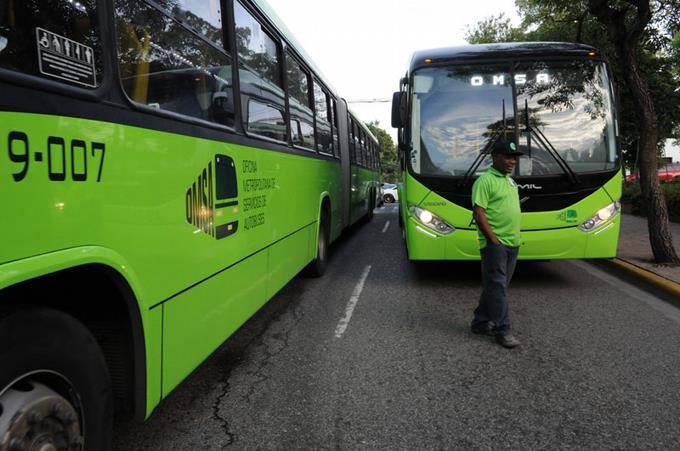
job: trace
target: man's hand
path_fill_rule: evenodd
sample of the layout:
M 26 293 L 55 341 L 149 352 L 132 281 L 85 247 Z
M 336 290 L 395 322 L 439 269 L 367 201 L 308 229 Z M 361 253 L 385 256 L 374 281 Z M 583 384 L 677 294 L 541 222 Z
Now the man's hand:
M 500 244 L 500 242 L 489 224 L 485 213 L 485 209 L 479 206 L 475 205 L 473 208 L 473 217 L 477 225 L 480 229 L 486 238 L 488 243 L 496 245 Z

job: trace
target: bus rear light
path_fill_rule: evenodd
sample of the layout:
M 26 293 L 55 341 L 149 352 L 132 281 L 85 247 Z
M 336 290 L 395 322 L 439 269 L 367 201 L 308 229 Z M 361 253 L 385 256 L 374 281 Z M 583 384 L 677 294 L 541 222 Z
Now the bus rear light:
M 428 210 L 422 208 L 411 204 L 409 207 L 409 212 L 413 218 L 426 227 L 437 232 L 445 235 L 455 231 L 455 228 Z
M 615 201 L 615 202 L 601 209 L 594 214 L 585 221 L 579 225 L 579 229 L 585 232 L 589 232 L 601 226 L 606 223 L 616 215 L 620 211 L 621 207 L 620 201 Z

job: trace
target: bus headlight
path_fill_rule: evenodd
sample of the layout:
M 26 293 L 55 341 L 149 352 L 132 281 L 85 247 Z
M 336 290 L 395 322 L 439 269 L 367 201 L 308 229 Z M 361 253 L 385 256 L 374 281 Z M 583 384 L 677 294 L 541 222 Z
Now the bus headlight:
M 585 221 L 579 225 L 579 229 L 585 232 L 591 231 L 599 227 L 607 222 L 611 219 L 620 211 L 621 207 L 620 201 L 615 201 L 615 202 L 601 209 L 590 217 Z
M 409 205 L 409 212 L 413 218 L 423 225 L 441 234 L 448 234 L 456 230 L 455 228 L 431 212 L 427 210 L 414 205 Z

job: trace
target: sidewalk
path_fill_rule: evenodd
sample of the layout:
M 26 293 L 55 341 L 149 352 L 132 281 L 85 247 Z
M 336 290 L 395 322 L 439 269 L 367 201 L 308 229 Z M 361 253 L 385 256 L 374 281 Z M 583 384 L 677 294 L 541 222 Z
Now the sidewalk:
M 680 267 L 670 267 L 654 264 L 650 243 L 646 218 L 627 214 L 622 214 L 621 228 L 617 252 L 617 257 L 611 262 L 635 276 L 640 277 L 666 291 L 677 295 L 680 299 Z M 676 251 L 680 256 L 680 224 L 671 222 L 670 226 Z

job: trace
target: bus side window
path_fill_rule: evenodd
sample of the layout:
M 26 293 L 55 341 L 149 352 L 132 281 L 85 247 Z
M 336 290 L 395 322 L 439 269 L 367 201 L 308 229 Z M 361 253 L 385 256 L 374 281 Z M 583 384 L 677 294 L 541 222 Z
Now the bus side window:
M 331 98 L 331 103 L 332 125 L 333 143 L 334 155 L 336 158 L 340 158 L 339 139 L 339 129 L 337 111 L 337 103 L 335 99 Z
M 314 144 L 313 112 L 310 106 L 309 77 L 308 73 L 289 52 L 286 53 L 287 88 L 289 99 L 291 131 L 293 145 L 308 148 L 313 148 Z
M 236 45 L 238 50 L 240 90 L 243 108 L 243 127 L 249 133 L 258 135 L 281 141 L 287 141 L 287 126 L 284 116 L 284 93 L 282 87 L 282 81 L 281 62 L 279 46 L 276 40 L 239 1 L 234 1 L 234 8 Z
M 371 169 L 375 169 L 375 144 L 372 140 L 371 143 Z
M 231 77 L 231 57 L 225 52 L 203 41 L 196 30 L 190 31 L 159 10 L 145 3 L 116 0 L 117 34 L 121 80 L 124 88 L 131 100 L 148 106 L 230 126 L 234 126 L 234 112 Z M 206 21 L 201 21 L 210 34 L 221 34 L 221 30 L 214 29 Z M 190 11 L 181 11 L 184 17 L 194 16 Z
M 374 162 L 373 167 L 375 170 L 379 170 L 379 150 L 378 146 L 374 141 L 373 147 L 374 145 L 373 156 Z
M 328 106 L 328 95 L 319 84 L 317 80 L 314 80 L 314 89 L 316 128 L 316 147 L 319 152 L 329 154 L 333 154 L 333 149 L 331 125 Z
M 40 2 L 21 0 L 0 0 L 0 68 L 7 69 L 56 81 L 73 86 L 95 88 L 100 85 L 103 71 L 101 40 L 98 21 L 97 0 L 83 0 L 77 3 L 62 1 Z
M 366 149 L 365 144 L 366 146 L 366 140 L 365 133 L 362 129 L 359 133 L 360 145 L 360 153 L 358 157 L 358 163 L 365 166 L 366 162 Z
M 350 160 L 352 164 L 357 164 L 357 155 L 359 151 L 358 138 L 358 131 L 356 123 L 353 118 L 351 121 L 350 154 Z

